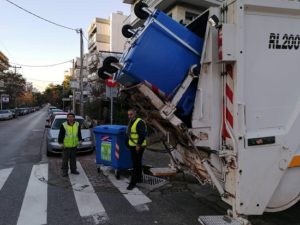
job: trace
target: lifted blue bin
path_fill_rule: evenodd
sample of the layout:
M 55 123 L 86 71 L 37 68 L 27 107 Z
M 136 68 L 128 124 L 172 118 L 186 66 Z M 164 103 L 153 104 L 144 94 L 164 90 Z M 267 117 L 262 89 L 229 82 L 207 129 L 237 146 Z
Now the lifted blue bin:
M 132 162 L 130 153 L 126 146 L 126 132 L 127 126 L 121 125 L 102 125 L 94 128 L 94 132 L 96 141 L 96 163 L 101 164 L 112 167 L 118 170 L 124 169 L 128 169 L 132 168 Z
M 155 86 L 167 95 L 172 96 L 183 81 L 190 67 L 195 64 L 199 65 L 203 44 L 203 39 L 159 10 L 156 10 L 147 20 L 145 23 L 145 28 L 137 34 L 136 39 L 132 44 L 129 50 L 121 57 L 120 62 L 124 65 L 117 75 L 117 80 L 121 83 L 129 79 L 131 83 L 141 82 L 145 80 Z M 193 99 L 197 88 L 191 87 L 193 89 L 187 92 Z M 181 106 L 182 110 L 186 108 L 185 106 Z M 187 112 L 182 113 L 187 114 Z

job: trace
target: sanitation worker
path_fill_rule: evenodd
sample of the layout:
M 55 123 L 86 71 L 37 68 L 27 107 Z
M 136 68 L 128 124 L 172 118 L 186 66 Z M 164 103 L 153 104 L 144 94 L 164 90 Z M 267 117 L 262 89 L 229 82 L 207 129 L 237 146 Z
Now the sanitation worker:
M 133 170 L 131 175 L 131 179 L 128 188 L 127 186 L 127 190 L 131 190 L 136 187 L 136 183 L 142 182 L 142 159 L 145 148 L 147 144 L 146 142 L 147 128 L 145 123 L 141 118 L 137 117 L 136 112 L 134 109 L 129 109 L 128 111 L 129 125 L 128 123 L 127 134 L 128 141 L 127 145 L 129 149 L 131 155 L 133 166 Z
M 62 152 L 62 176 L 67 178 L 68 174 L 69 166 L 70 164 L 70 169 L 72 174 L 80 174 L 77 170 L 76 163 L 76 156 L 77 146 L 81 144 L 82 139 L 81 130 L 79 122 L 75 121 L 75 114 L 71 112 L 67 114 L 67 121 L 63 123 L 62 124 L 60 128 L 58 139 L 58 141 L 61 145 L 63 149 Z

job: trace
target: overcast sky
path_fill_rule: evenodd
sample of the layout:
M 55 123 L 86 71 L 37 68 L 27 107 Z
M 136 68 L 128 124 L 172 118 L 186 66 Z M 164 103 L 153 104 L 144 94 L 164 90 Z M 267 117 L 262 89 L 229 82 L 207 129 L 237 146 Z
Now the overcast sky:
M 79 56 L 80 54 L 80 37 L 75 31 L 67 29 L 45 22 L 30 14 L 23 11 L 6 0 L 0 0 L 0 49 L 9 59 L 10 64 L 16 63 L 26 65 L 49 65 L 67 61 Z M 130 9 L 130 5 L 124 4 L 122 0 L 79 0 L 75 1 L 69 0 L 8 0 L 44 18 L 67 27 L 76 29 L 82 28 L 87 39 L 87 29 L 95 17 L 108 18 L 112 12 L 122 11 L 125 15 L 129 15 Z M 61 84 L 64 77 L 64 71 L 72 67 L 72 63 L 67 63 L 59 66 L 38 68 L 21 66 L 23 67 L 17 71 L 25 77 L 28 82 L 32 82 L 34 87 L 42 91 L 50 83 Z M 85 52 L 87 52 L 87 42 L 84 38 L 85 46 Z

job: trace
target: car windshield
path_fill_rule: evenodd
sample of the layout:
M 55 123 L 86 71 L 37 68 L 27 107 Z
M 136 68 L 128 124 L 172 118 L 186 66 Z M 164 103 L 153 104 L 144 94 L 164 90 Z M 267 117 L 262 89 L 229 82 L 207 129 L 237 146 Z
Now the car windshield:
M 59 130 L 62 123 L 68 120 L 65 118 L 58 118 L 60 119 L 55 119 L 53 122 L 51 129 L 55 130 Z M 79 121 L 79 123 L 81 127 L 81 129 L 87 129 L 83 126 L 84 122 L 83 124 L 83 119 L 75 119 L 78 123 Z
M 10 112 L 7 110 L 0 110 L 0 114 L 4 114 Z

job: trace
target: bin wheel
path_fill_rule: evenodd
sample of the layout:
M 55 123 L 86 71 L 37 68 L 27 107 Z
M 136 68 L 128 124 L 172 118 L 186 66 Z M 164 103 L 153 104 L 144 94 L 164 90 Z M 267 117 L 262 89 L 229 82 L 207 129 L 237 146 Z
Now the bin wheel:
M 116 179 L 118 179 L 119 181 L 120 177 L 120 171 L 119 170 L 115 170 L 115 175 Z
M 119 61 L 118 59 L 112 56 L 108 56 L 110 57 L 105 58 L 103 62 L 103 66 L 104 70 L 105 70 L 109 73 L 114 73 L 118 71 L 118 68 L 115 67 L 110 64 L 113 63 L 118 63 Z
M 97 171 L 99 174 L 101 171 L 101 170 L 98 166 Z
M 121 31 L 124 37 L 129 38 L 130 38 L 134 35 L 133 34 L 130 30 L 134 29 L 133 28 L 131 25 L 127 24 L 122 27 L 122 31 Z
M 141 1 L 139 1 L 134 7 L 134 12 L 136 16 L 140 19 L 144 19 L 143 20 L 148 18 L 149 15 L 148 12 L 144 11 L 143 8 L 148 8 L 148 5 L 145 3 Z
M 100 79 L 104 79 L 104 80 L 109 78 L 110 76 L 109 75 L 105 73 L 105 69 L 102 67 L 98 69 L 98 76 Z

